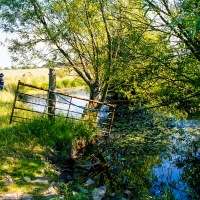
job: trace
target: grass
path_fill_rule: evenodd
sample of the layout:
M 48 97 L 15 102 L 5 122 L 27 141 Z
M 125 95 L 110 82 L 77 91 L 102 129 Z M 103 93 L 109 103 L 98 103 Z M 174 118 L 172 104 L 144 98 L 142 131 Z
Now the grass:
M 14 94 L 7 91 L 2 91 L 0 97 L 0 111 L 1 115 L 0 120 L 0 167 L 0 194 L 16 192 L 27 193 L 35 195 L 41 195 L 46 190 L 48 186 L 44 184 L 29 183 L 24 180 L 25 177 L 32 179 L 39 176 L 52 178 L 50 180 L 56 180 L 55 172 L 50 162 L 49 163 L 47 158 L 53 155 L 58 163 L 62 160 L 66 160 L 70 155 L 76 145 L 76 142 L 82 140 L 86 141 L 91 140 L 95 132 L 94 128 L 82 122 L 77 122 L 67 121 L 62 118 L 58 118 L 53 122 L 50 121 L 44 118 L 39 118 L 35 121 L 24 124 L 22 123 L 15 123 L 9 124 L 9 121 L 14 98 Z M 7 176 L 13 177 L 12 178 L 15 183 L 10 186 L 4 186 Z
M 23 69 L 7 70 L 0 70 L 1 73 L 4 73 L 5 76 L 3 77 L 7 80 L 9 80 L 9 78 L 13 78 L 17 77 L 20 78 L 24 76 L 22 75 L 27 76 L 36 76 L 41 75 L 39 76 L 44 76 L 48 77 L 49 69 L 47 68 L 39 68 L 35 69 Z
M 6 91 L 2 91 L 0 97 L 0 111 L 1 115 L 0 120 L 0 163 L 1 167 L 0 172 L 0 193 L 15 192 L 17 191 L 28 192 L 37 186 L 32 185 L 32 186 L 24 184 L 23 179 L 24 176 L 28 176 L 32 178 L 36 176 L 42 172 L 42 169 L 45 169 L 47 173 L 48 166 L 45 162 L 41 160 L 41 156 L 36 155 L 41 153 L 34 154 L 37 148 L 37 152 L 42 151 L 41 147 L 35 145 L 36 139 L 27 132 L 20 131 L 20 125 L 13 124 L 11 125 L 9 124 L 9 120 L 14 99 L 14 95 Z M 4 186 L 5 179 L 8 175 L 12 177 L 15 183 L 11 186 Z
M 11 92 L 15 91 L 17 86 L 18 80 L 27 84 L 29 84 L 47 89 L 49 84 L 49 69 L 45 68 L 40 68 L 36 69 L 25 69 L 5 70 L 0 70 L 0 73 L 4 73 L 5 89 L 6 91 Z M 86 86 L 82 79 L 76 76 L 69 74 L 69 72 L 64 69 L 57 69 L 56 72 L 56 88 L 59 89 L 74 87 Z

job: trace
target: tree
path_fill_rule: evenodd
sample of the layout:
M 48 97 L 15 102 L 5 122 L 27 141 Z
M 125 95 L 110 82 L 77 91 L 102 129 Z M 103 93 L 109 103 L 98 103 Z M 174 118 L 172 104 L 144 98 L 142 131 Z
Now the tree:
M 183 42 L 188 50 L 187 54 L 192 53 L 200 62 L 200 56 L 199 52 L 200 46 L 200 25 L 199 0 L 184 0 L 186 1 L 179 0 L 175 1 L 163 0 L 158 1 L 154 0 L 145 0 L 146 4 L 145 5 L 147 14 L 149 12 L 149 16 L 153 16 L 151 25 L 154 30 L 158 30 L 164 32 L 168 32 L 172 38 L 173 36 L 179 40 L 173 38 L 173 44 L 178 44 L 181 42 Z
M 149 19 L 149 24 L 152 31 L 162 34 L 164 37 L 163 43 L 168 40 L 167 48 L 161 49 L 161 48 L 156 52 L 152 52 L 150 56 L 154 61 L 150 68 L 146 67 L 143 73 L 139 76 L 145 80 L 139 85 L 148 93 L 147 87 L 150 82 L 154 89 L 149 92 L 154 101 L 158 103 L 155 99 L 159 100 L 161 105 L 169 105 L 170 102 L 177 102 L 176 108 L 187 110 L 188 113 L 194 113 L 199 110 L 198 107 L 198 96 L 199 92 L 198 89 L 200 85 L 199 78 L 199 66 L 200 56 L 199 58 L 200 39 L 199 24 L 200 16 L 198 11 L 199 7 L 199 2 L 194 0 L 178 1 L 180 0 L 174 1 L 163 0 L 159 1 L 153 0 L 145 0 L 145 5 L 146 15 Z M 150 78 L 158 81 L 148 81 Z M 149 69 L 154 73 L 148 73 Z M 164 46 L 160 43 L 162 47 Z
M 62 0 L 18 0 L 14 1 L 10 0 L 0 0 L 0 11 L 1 27 L 5 31 L 18 33 L 19 38 L 12 41 L 10 50 L 17 53 L 18 58 L 24 59 L 25 52 L 29 59 L 35 57 L 47 60 L 59 61 L 68 63 L 86 83 L 90 89 L 90 99 L 104 101 L 106 97 L 111 79 L 116 70 L 119 63 L 119 50 L 123 48 L 122 44 L 124 39 L 128 33 L 143 23 L 140 10 L 141 6 L 139 2 L 135 1 L 134 3 L 127 1 L 117 0 L 113 1 L 97 0 L 74 0 L 70 1 Z

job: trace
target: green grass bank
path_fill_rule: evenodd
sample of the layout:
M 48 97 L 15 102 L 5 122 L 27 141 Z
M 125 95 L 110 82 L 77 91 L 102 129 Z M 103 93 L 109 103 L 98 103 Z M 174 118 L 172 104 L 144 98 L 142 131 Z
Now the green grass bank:
M 2 91 L 0 94 L 0 115 L 1 113 L 0 122 L 0 167 L 0 194 L 12 193 L 16 192 L 27 193 L 34 195 L 40 195 L 49 187 L 46 185 L 34 183 L 28 183 L 24 181 L 27 176 L 32 180 L 38 177 L 47 177 L 54 181 L 57 177 L 55 173 L 55 167 L 49 160 L 50 156 L 58 163 L 57 167 L 59 168 L 59 164 L 61 160 L 67 160 L 71 155 L 76 153 L 76 144 L 81 141 L 86 142 L 90 141 L 96 133 L 95 128 L 88 124 L 81 122 L 66 121 L 64 118 L 56 118 L 55 121 L 51 121 L 43 117 L 35 119 L 35 121 L 24 123 L 15 123 L 9 124 L 9 121 L 14 98 L 14 94 L 7 91 Z M 9 186 L 5 186 L 6 178 L 11 176 L 13 180 L 13 184 Z M 73 196 L 69 192 L 68 190 L 68 196 Z

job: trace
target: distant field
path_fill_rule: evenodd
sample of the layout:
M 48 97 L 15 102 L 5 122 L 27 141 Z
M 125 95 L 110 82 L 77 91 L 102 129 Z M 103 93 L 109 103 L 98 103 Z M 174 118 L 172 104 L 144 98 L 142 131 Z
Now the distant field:
M 0 70 L 0 73 L 4 73 L 4 79 L 12 78 L 17 77 L 23 77 L 23 75 L 27 76 L 28 75 L 32 75 L 36 77 L 41 76 L 47 76 L 48 78 L 49 70 L 50 69 L 44 68 L 39 68 L 37 69 L 23 69 L 7 70 Z
M 0 73 L 4 73 L 5 89 L 7 91 L 13 91 L 17 88 L 16 87 L 19 80 L 24 83 L 32 85 L 43 88 L 48 88 L 49 80 L 49 69 L 47 68 L 39 68 L 35 69 L 26 69 L 0 70 Z M 58 68 L 54 70 L 56 70 L 56 89 L 60 89 L 78 87 L 85 87 L 85 84 L 82 79 L 72 73 L 69 73 L 67 70 Z

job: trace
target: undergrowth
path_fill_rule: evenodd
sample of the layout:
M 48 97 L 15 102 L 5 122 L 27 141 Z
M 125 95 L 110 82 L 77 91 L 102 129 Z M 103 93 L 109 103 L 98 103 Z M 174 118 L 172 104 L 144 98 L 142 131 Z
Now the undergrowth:
M 15 192 L 30 193 L 34 195 L 42 194 L 47 189 L 47 185 L 39 185 L 36 183 L 28 183 L 23 179 L 28 176 L 31 180 L 39 176 L 51 178 L 52 181 L 56 179 L 55 172 L 52 164 L 48 158 L 50 154 L 57 157 L 57 159 L 64 159 L 70 157 L 77 141 L 87 141 L 91 140 L 96 132 L 95 128 L 90 125 L 83 122 L 71 121 L 61 117 L 53 120 L 49 120 L 43 116 L 35 118 L 33 121 L 22 123 L 15 123 L 9 124 L 10 116 L 14 99 L 14 95 L 6 91 L 0 92 L 0 115 L 1 113 L 0 122 L 0 167 L 0 194 Z M 9 186 L 5 186 L 4 184 L 8 176 L 12 177 L 14 183 Z M 34 117 L 30 115 L 29 117 Z

